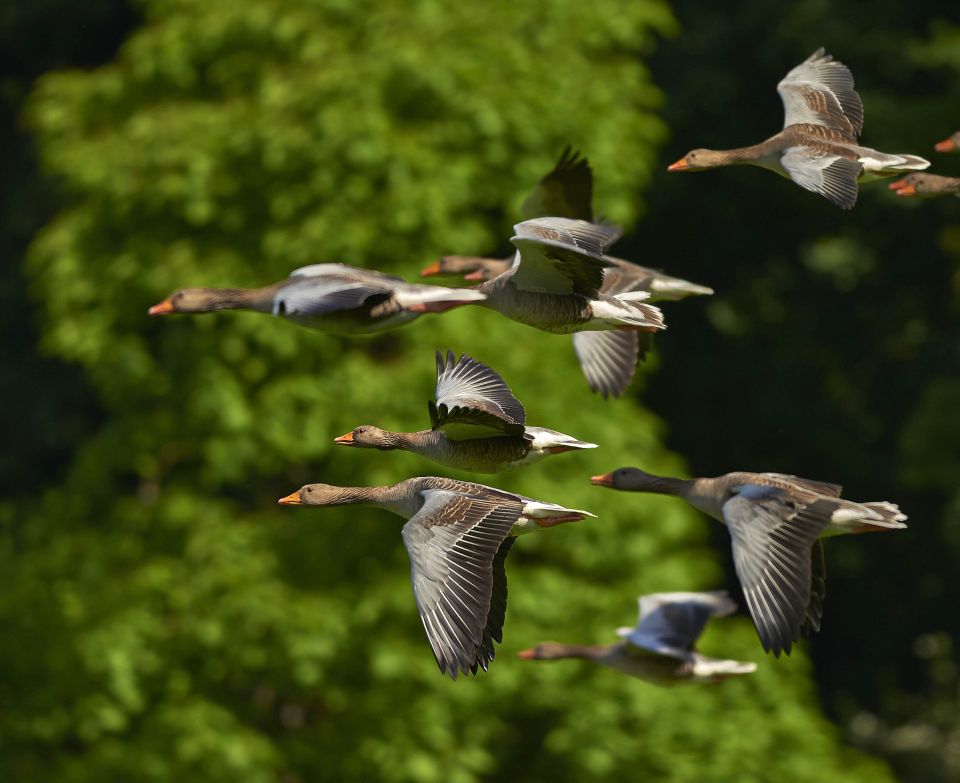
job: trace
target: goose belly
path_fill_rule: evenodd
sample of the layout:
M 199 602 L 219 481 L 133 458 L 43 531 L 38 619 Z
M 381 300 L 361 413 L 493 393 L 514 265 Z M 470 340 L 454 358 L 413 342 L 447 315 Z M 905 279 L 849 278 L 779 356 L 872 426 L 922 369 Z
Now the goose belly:
M 583 328 L 583 324 L 591 318 L 589 306 L 585 298 L 575 295 L 560 295 L 534 292 L 508 287 L 489 294 L 486 303 L 511 320 L 531 326 L 545 332 L 563 334 L 573 333 Z
M 440 464 L 453 468 L 470 472 L 483 473 L 497 473 L 502 471 L 521 467 L 527 464 L 530 451 L 529 444 L 520 437 L 495 437 L 469 440 L 453 440 L 445 437 L 434 447 L 429 447 L 422 450 L 412 449 Z

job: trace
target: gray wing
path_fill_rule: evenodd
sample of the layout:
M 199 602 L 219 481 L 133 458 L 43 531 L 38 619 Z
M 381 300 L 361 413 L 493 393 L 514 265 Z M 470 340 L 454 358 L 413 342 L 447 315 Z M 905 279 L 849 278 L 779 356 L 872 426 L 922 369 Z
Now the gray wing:
M 855 205 L 858 193 L 857 180 L 862 170 L 861 163 L 830 152 L 807 146 L 796 146 L 785 149 L 780 162 L 792 180 L 803 188 L 820 194 L 836 205 L 844 209 L 850 209 Z
M 522 435 L 524 431 L 525 413 L 524 407 L 512 393 L 502 377 L 488 366 L 464 354 L 456 361 L 453 353 L 448 351 L 445 361 L 440 351 L 436 353 L 437 371 L 436 402 L 428 403 L 432 429 L 441 429 L 450 437 L 456 439 L 480 438 L 506 434 Z
M 724 591 L 699 593 L 664 593 L 641 596 L 639 600 L 640 616 L 636 628 L 623 635 L 632 645 L 653 651 L 663 655 L 685 659 L 702 633 L 707 621 L 714 615 L 722 616 L 733 612 L 737 607 Z
M 290 273 L 289 278 L 310 277 L 324 277 L 374 285 L 381 285 L 388 287 L 397 282 L 403 283 L 407 282 L 403 278 L 372 270 L 358 268 L 338 263 L 323 263 L 309 265 L 295 269 Z
M 273 301 L 273 314 L 281 315 L 319 316 L 349 310 L 363 306 L 373 306 L 389 300 L 393 295 L 393 288 L 380 284 L 321 276 L 299 276 L 291 282 L 284 284 L 276 294 Z
M 522 204 L 521 213 L 524 220 L 553 216 L 579 219 L 589 221 L 593 220 L 592 207 L 593 182 L 591 169 L 587 159 L 568 145 L 564 150 L 555 167 L 541 179 Z
M 594 299 L 603 283 L 604 269 L 612 265 L 602 257 L 606 246 L 620 236 L 619 229 L 580 220 L 551 217 L 525 221 L 515 226 L 516 235 L 510 240 L 518 249 L 518 258 L 512 270 L 512 282 L 517 287 L 529 291 L 561 295 L 574 293 Z
M 778 656 L 782 650 L 789 654 L 793 642 L 797 641 L 811 598 L 811 549 L 825 528 L 836 505 L 831 500 L 815 499 L 806 505 L 782 490 L 774 487 L 746 484 L 733 488 L 734 495 L 723 504 L 723 516 L 731 535 L 735 569 L 748 607 L 764 649 Z
M 801 64 L 790 71 L 776 87 L 784 105 L 785 117 L 784 127 L 797 124 L 812 124 L 832 128 L 846 135 L 849 141 L 856 142 L 863 125 L 863 109 L 861 100 L 854 88 L 854 81 L 850 70 L 844 65 L 834 60 L 820 48 Z
M 841 485 L 802 478 L 794 475 L 769 472 L 765 472 L 760 475 L 791 483 L 803 489 L 819 494 L 830 497 L 840 497 L 843 487 Z
M 637 331 L 611 330 L 609 331 L 589 331 L 577 332 L 572 335 L 574 348 L 583 373 L 592 391 L 600 394 L 605 398 L 609 396 L 619 397 L 629 385 L 634 373 L 639 353 L 639 341 Z
M 823 607 L 826 591 L 826 571 L 825 558 L 822 540 L 818 539 L 811 550 L 811 596 L 801 628 L 802 634 L 807 635 L 819 631 L 823 613 Z
M 414 595 L 427 637 L 441 671 L 455 679 L 459 673 L 476 672 L 479 667 L 486 668 L 492 656 L 493 640 L 500 637 L 502 620 L 497 620 L 505 610 L 506 577 L 495 573 L 495 562 L 503 544 L 522 511 L 522 503 L 491 499 L 445 490 L 427 490 L 422 492 L 425 504 L 402 528 L 403 539 L 410 558 Z M 494 603 L 493 596 L 498 579 L 502 593 Z M 504 549 L 499 569 L 507 553 Z

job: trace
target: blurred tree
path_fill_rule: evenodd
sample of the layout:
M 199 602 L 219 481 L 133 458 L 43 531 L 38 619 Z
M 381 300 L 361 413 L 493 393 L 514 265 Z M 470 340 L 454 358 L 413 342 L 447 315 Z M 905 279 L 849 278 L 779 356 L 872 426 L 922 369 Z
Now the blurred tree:
M 655 779 L 669 781 L 882 781 L 883 765 L 843 746 L 819 711 L 805 655 L 763 662 L 757 676 L 711 688 L 659 689 L 587 666 L 520 664 L 511 653 L 538 640 L 603 641 L 634 616 L 634 596 L 644 591 L 708 588 L 722 580 L 721 557 L 707 544 L 708 523 L 669 499 L 636 497 L 590 488 L 585 476 L 629 462 L 672 472 L 683 468 L 660 444 L 665 427 L 638 403 L 605 403 L 587 394 L 567 340 L 527 330 L 485 311 L 463 309 L 369 342 L 345 342 L 250 313 L 149 321 L 145 308 L 178 285 L 265 283 L 304 263 L 331 259 L 410 274 L 439 253 L 503 249 L 519 200 L 568 141 L 586 150 L 598 175 L 597 207 L 610 218 L 631 223 L 665 135 L 658 92 L 645 65 L 656 35 L 674 30 L 673 16 L 660 0 L 467 4 L 427 0 L 403 4 L 297 0 L 144 0 L 144 23 L 107 68 L 47 76 L 32 99 L 30 115 L 48 171 L 62 183 L 65 207 L 35 240 L 29 263 L 48 352 L 79 366 L 105 415 L 74 456 L 64 478 L 32 496 L 28 514 L 5 504 L 2 548 L 0 729 L 4 743 L 0 775 L 10 780 L 356 780 L 414 781 Z M 598 512 L 600 519 L 521 540 L 508 563 L 511 595 L 502 653 L 488 673 L 454 684 L 438 674 L 416 616 L 397 519 L 377 511 L 280 511 L 274 501 L 307 480 L 375 484 L 435 470 L 411 455 L 332 451 L 330 438 L 368 419 L 395 429 L 419 425 L 433 382 L 432 350 L 450 347 L 494 364 L 527 403 L 531 420 L 601 442 L 596 454 L 568 455 L 493 483 Z M 752 627 L 741 617 L 710 628 L 702 647 L 745 659 L 762 660 Z M 703 306 L 695 302 L 672 308 L 678 323 Z

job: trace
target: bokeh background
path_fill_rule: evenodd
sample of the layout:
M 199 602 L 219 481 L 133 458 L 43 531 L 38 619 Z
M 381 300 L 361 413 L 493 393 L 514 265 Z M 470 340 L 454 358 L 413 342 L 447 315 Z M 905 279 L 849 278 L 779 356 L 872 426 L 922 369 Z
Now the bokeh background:
M 960 158 L 934 154 L 931 145 L 960 127 L 960 28 L 940 0 L 769 3 L 761 0 L 591 0 L 364 2 L 360 0 L 7 0 L 0 8 L 0 303 L 4 450 L 0 455 L 0 778 L 13 781 L 603 781 L 954 781 L 960 779 L 958 564 L 960 560 L 960 201 L 899 201 L 883 184 L 868 185 L 850 214 L 767 173 L 744 169 L 668 176 L 664 167 L 692 147 L 749 145 L 781 127 L 776 81 L 821 44 L 852 68 L 866 108 L 864 144 L 931 157 L 933 172 L 960 175 Z M 180 285 L 265 285 L 302 264 L 332 260 L 411 276 L 442 252 L 505 254 L 520 200 L 569 142 L 588 155 L 596 175 L 596 210 L 628 228 L 617 254 L 715 288 L 716 296 L 666 306 L 669 326 L 626 398 L 608 403 L 588 394 L 567 339 L 544 334 L 467 307 L 372 340 L 340 340 L 251 313 L 149 320 L 145 309 Z M 521 539 L 508 560 L 510 600 L 503 646 L 489 673 L 454 683 L 438 674 L 416 615 L 397 518 L 379 511 L 279 509 L 275 500 L 306 482 L 382 484 L 437 470 L 410 455 L 333 449 L 330 439 L 364 422 L 396 429 L 422 428 L 433 385 L 433 351 L 450 347 L 494 364 L 526 404 L 531 421 L 603 444 L 491 482 L 543 499 L 594 510 L 600 518 Z M 757 675 L 713 687 L 661 689 L 579 662 L 533 665 L 513 655 L 541 639 L 600 644 L 633 618 L 639 592 L 735 587 L 725 530 L 673 500 L 593 489 L 586 476 L 625 464 L 697 476 L 737 469 L 785 471 L 845 484 L 852 499 L 899 501 L 912 523 L 902 534 L 830 540 L 824 630 L 781 661 L 764 656 L 744 615 L 709 628 L 703 651 L 759 662 Z

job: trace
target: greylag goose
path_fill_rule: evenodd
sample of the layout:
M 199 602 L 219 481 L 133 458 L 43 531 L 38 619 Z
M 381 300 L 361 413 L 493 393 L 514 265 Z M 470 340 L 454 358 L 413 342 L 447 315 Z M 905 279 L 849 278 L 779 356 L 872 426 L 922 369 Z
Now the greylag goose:
M 622 490 L 674 495 L 727 526 L 732 542 L 734 566 L 763 648 L 778 657 L 782 650 L 788 654 L 802 632 L 819 631 L 825 587 L 825 566 L 820 538 L 824 536 L 905 528 L 905 516 L 896 505 L 886 502 L 855 503 L 841 498 L 842 486 L 775 473 L 734 472 L 715 478 L 680 479 L 655 476 L 634 468 L 624 468 L 591 478 L 592 483 Z
M 839 207 L 849 209 L 855 205 L 858 193 L 857 179 L 867 180 L 926 168 L 930 165 L 928 161 L 916 155 L 883 153 L 857 144 L 863 123 L 863 108 L 850 70 L 820 48 L 787 75 L 777 86 L 785 111 L 784 127 L 781 132 L 756 145 L 729 150 L 695 149 L 668 167 L 668 171 L 698 171 L 737 164 L 747 164 L 769 169 L 790 179 L 803 188 L 820 194 Z
M 936 151 L 943 152 L 960 152 L 960 132 L 959 130 L 946 139 L 935 144 Z
M 363 334 L 377 332 L 404 324 L 427 312 L 442 312 L 454 307 L 483 300 L 484 293 L 470 289 L 453 289 L 436 286 L 409 283 L 398 277 L 335 263 L 323 263 L 295 269 L 288 279 L 266 287 L 253 289 L 183 288 L 149 309 L 149 315 L 207 312 L 228 309 L 245 309 L 274 314 L 304 326 L 341 334 Z
M 458 674 L 486 669 L 495 656 L 494 641 L 501 643 L 508 588 L 503 564 L 516 536 L 595 515 L 590 513 L 532 499 L 479 484 L 438 477 L 415 477 L 387 487 L 340 487 L 323 484 L 309 484 L 279 500 L 279 504 L 325 506 L 362 504 L 380 507 L 408 519 L 401 532 L 410 560 L 414 596 L 426 634 L 441 672 L 456 680 Z
M 517 248 L 513 266 L 504 273 L 472 289 L 484 294 L 485 298 L 476 304 L 496 310 L 511 319 L 550 333 L 582 333 L 591 335 L 575 342 L 577 354 L 591 388 L 605 395 L 619 395 L 630 382 L 638 356 L 638 332 L 650 333 L 665 328 L 659 309 L 643 302 L 650 294 L 644 291 L 602 293 L 604 270 L 613 265 L 602 256 L 606 245 L 620 236 L 618 229 L 574 219 L 549 217 L 529 220 L 515 226 L 516 235 L 510 240 Z
M 619 628 L 617 634 L 625 641 L 607 646 L 587 646 L 546 642 L 518 653 L 519 658 L 533 660 L 554 660 L 572 658 L 585 658 L 598 664 L 656 684 L 665 685 L 683 682 L 714 682 L 756 671 L 756 663 L 706 657 L 693 648 L 710 618 L 731 615 L 736 609 L 736 605 L 723 590 L 699 593 L 683 592 L 651 594 L 639 597 L 639 618 L 635 628 Z
M 950 195 L 960 195 L 960 178 L 940 176 L 926 173 L 913 173 L 890 184 L 889 188 L 895 191 L 898 196 L 909 197 L 913 196 L 932 197 Z
M 486 365 L 464 354 L 458 362 L 450 351 L 445 358 L 437 351 L 436 401 L 428 404 L 432 429 L 409 433 L 390 432 L 371 425 L 363 425 L 334 440 L 338 444 L 353 447 L 386 450 L 400 449 L 414 452 L 445 466 L 480 473 L 495 473 L 529 465 L 549 455 L 579 449 L 592 449 L 598 446 L 546 428 L 525 426 L 525 410 L 500 375 Z
M 651 341 L 650 336 L 629 332 L 578 332 L 573 335 L 574 349 L 591 389 L 605 396 L 619 396 L 630 382 L 637 360 L 645 356 Z M 587 159 L 567 147 L 554 168 L 541 179 L 521 206 L 522 217 L 526 220 L 542 217 L 563 217 L 592 221 L 593 217 L 592 203 L 593 181 L 592 172 Z M 604 255 L 604 259 L 609 265 L 604 271 L 599 294 L 608 296 L 635 291 L 647 291 L 650 295 L 648 302 L 679 300 L 691 295 L 714 293 L 711 289 L 620 259 Z M 514 262 L 514 258 L 500 259 L 465 256 L 446 256 L 422 270 L 422 275 L 467 273 L 464 280 L 487 281 L 508 270 Z

